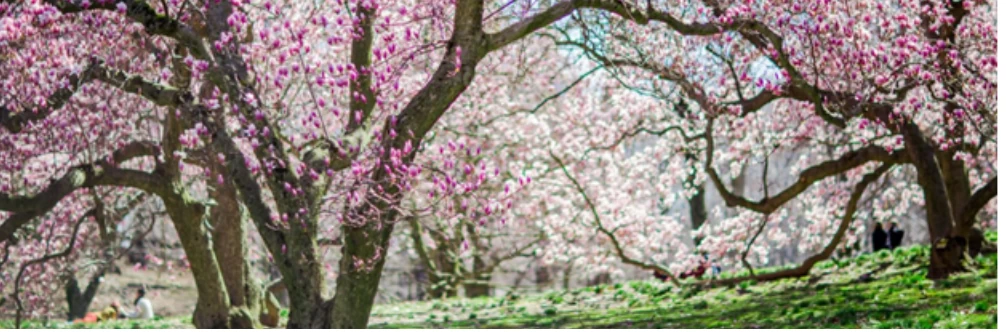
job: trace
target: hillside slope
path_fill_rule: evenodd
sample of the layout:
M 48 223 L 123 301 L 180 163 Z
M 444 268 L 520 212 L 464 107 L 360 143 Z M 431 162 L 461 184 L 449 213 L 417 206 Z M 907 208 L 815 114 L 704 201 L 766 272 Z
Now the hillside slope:
M 810 277 L 755 284 L 747 283 L 731 288 L 717 288 L 700 291 L 680 291 L 660 282 L 642 281 L 523 296 L 422 302 L 380 306 L 372 314 L 371 327 L 382 328 L 750 328 L 996 328 L 997 297 L 996 254 L 978 256 L 974 271 L 957 275 L 948 280 L 935 283 L 925 278 L 925 263 L 929 260 L 927 247 L 917 246 L 876 254 L 870 254 L 843 261 L 818 264 Z M 861 282 L 860 275 L 873 271 L 871 280 Z
M 809 277 L 701 290 L 694 287 L 679 289 L 658 281 L 638 281 L 563 291 L 472 299 L 454 299 L 379 305 L 372 314 L 371 327 L 376 328 L 991 328 L 997 328 L 997 254 L 979 255 L 971 271 L 936 283 L 925 278 L 929 247 L 915 246 L 817 265 Z M 172 317 L 143 322 L 122 321 L 86 326 L 71 326 L 64 323 L 42 324 L 30 322 L 29 327 L 162 328 L 192 328 L 188 317 Z M 0 328 L 11 328 L 11 322 L 0 321 Z M 993 233 L 987 236 L 994 244 L 997 240 L 997 235 Z M 868 272 L 871 278 L 860 280 Z

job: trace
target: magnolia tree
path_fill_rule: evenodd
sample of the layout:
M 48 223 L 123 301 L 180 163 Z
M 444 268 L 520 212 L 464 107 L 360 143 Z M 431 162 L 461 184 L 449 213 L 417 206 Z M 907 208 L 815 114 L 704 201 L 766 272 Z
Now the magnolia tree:
M 796 268 L 756 277 L 764 279 L 805 275 L 814 264 L 851 245 L 867 224 L 907 219 L 915 205 L 922 205 L 933 249 L 930 276 L 938 279 L 961 269 L 965 248 L 975 255 L 983 240 L 976 228 L 994 225 L 995 169 L 995 67 L 992 4 L 981 2 L 922 2 L 802 3 L 746 2 L 731 4 L 682 2 L 662 4 L 641 1 L 608 11 L 581 11 L 572 24 L 550 34 L 554 41 L 592 59 L 613 77 L 608 83 L 586 77 L 597 71 L 590 66 L 576 68 L 584 75 L 565 79 L 576 87 L 559 90 L 555 102 L 530 110 L 510 110 L 507 124 L 532 126 L 551 135 L 530 135 L 515 140 L 528 144 L 531 156 L 522 158 L 530 168 L 537 161 L 536 184 L 524 197 L 541 197 L 543 204 L 521 204 L 520 209 L 535 209 L 536 220 L 547 221 L 552 212 L 555 238 L 576 239 L 556 248 L 555 256 L 564 259 L 585 252 L 593 259 L 611 258 L 661 272 L 680 272 L 698 262 L 681 240 L 681 221 L 691 218 L 700 249 L 750 270 L 748 259 L 766 258 L 770 247 L 796 242 L 802 252 L 812 255 Z M 695 183 L 707 182 L 734 212 L 715 209 L 709 216 L 719 222 L 701 228 L 702 214 L 661 216 L 661 204 L 701 194 Z
M 261 307 L 261 289 L 250 273 L 246 224 L 253 224 L 291 297 L 288 327 L 366 327 L 395 223 L 428 214 L 449 222 L 503 224 L 508 215 L 549 216 L 537 226 L 559 231 L 572 220 L 594 228 L 594 236 L 610 241 L 619 261 L 669 273 L 624 244 L 662 251 L 639 233 L 671 240 L 685 230 L 659 224 L 671 217 L 652 212 L 671 193 L 633 175 L 669 172 L 666 182 L 706 176 L 726 202 L 768 216 L 761 219 L 740 214 L 737 223 L 773 223 L 779 210 L 800 193 L 822 185 L 830 203 L 848 198 L 838 235 L 846 232 L 864 188 L 897 165 L 911 165 L 926 205 L 928 226 L 934 245 L 932 276 L 939 277 L 961 268 L 960 257 L 977 214 L 995 195 L 995 132 L 994 21 L 985 3 L 831 3 L 664 3 L 616 0 L 518 1 L 252 1 L 36 0 L 0 2 L 0 71 L 5 93 L 0 96 L 0 172 L 0 242 L 11 249 L 28 240 L 30 226 L 47 225 L 60 242 L 76 245 L 78 219 L 89 209 L 88 193 L 96 189 L 144 191 L 162 202 L 185 250 L 199 294 L 193 321 L 197 327 L 251 327 Z M 627 156 L 609 150 L 588 163 L 569 159 L 572 152 L 598 149 L 580 141 L 537 151 L 524 165 L 533 172 L 495 174 L 493 162 L 478 160 L 478 148 L 494 136 L 437 141 L 432 132 L 449 108 L 462 115 L 481 99 L 455 103 L 481 74 L 511 60 L 513 45 L 559 21 L 577 23 L 555 37 L 559 45 L 574 46 L 607 70 L 637 74 L 608 89 L 638 90 L 639 82 L 656 79 L 688 98 L 683 135 L 700 137 L 679 148 L 660 148 L 658 159 L 690 166 L 700 161 L 705 175 L 680 167 L 646 164 L 646 151 Z M 776 149 L 812 149 L 797 183 L 753 201 L 727 189 L 717 167 L 729 163 L 713 147 L 738 144 L 766 161 Z M 519 193 L 539 198 L 524 211 L 509 211 L 514 193 L 537 177 L 535 171 L 565 182 L 565 197 L 580 197 L 574 202 L 546 198 L 547 190 Z M 331 298 L 320 244 L 339 236 L 342 250 Z M 759 136 L 752 142 L 722 133 L 750 119 L 765 117 L 761 126 L 784 134 Z M 563 139 L 563 123 L 583 114 L 569 113 L 563 118 L 529 121 L 524 129 L 554 129 L 540 139 Z M 617 117 L 652 117 L 645 108 L 619 108 Z M 542 71 L 531 61 L 513 66 L 528 76 Z M 617 123 L 601 126 L 612 139 L 628 126 Z M 553 241 L 587 245 L 582 236 Z M 600 202 L 593 190 L 619 198 Z M 857 180 L 854 190 L 835 190 Z M 532 53 L 563 60 L 536 48 Z M 29 250 L 14 257 L 46 254 Z M 604 146 L 613 141 L 586 139 Z
M 665 133 L 676 143 L 701 152 L 700 167 L 728 206 L 749 210 L 706 232 L 705 249 L 723 254 L 731 246 L 749 247 L 761 232 L 778 235 L 772 226 L 795 216 L 794 209 L 810 209 L 799 235 L 826 247 L 797 268 L 760 277 L 769 278 L 806 274 L 814 263 L 830 256 L 843 241 L 866 187 L 883 176 L 912 184 L 891 186 L 866 203 L 875 217 L 888 220 L 904 215 L 910 202 L 923 202 L 932 248 L 930 278 L 942 278 L 962 268 L 964 252 L 974 255 L 982 244 L 977 214 L 995 215 L 993 201 L 996 193 L 995 112 L 994 3 L 965 1 L 759 2 L 707 3 L 642 4 L 628 7 L 630 15 L 583 17 L 579 29 L 557 36 L 558 43 L 581 50 L 598 63 L 620 74 L 620 83 L 633 90 L 664 99 L 683 98 L 690 110 L 676 123 L 642 126 L 644 131 Z M 743 162 L 767 163 L 788 153 L 802 156 L 789 166 L 796 182 L 734 192 L 727 180 L 737 174 Z
M 571 80 L 577 80 L 576 64 L 547 39 L 533 36 L 513 46 L 504 54 L 487 58 L 484 64 L 486 71 L 475 78 L 473 84 L 453 105 L 465 111 L 448 114 L 434 128 L 436 135 L 429 140 L 434 144 L 447 144 L 439 153 L 444 153 L 456 148 L 470 150 L 458 160 L 472 165 L 471 173 L 497 175 L 501 181 L 473 190 L 458 188 L 461 193 L 443 204 L 436 204 L 437 210 L 417 214 L 417 218 L 410 220 L 406 241 L 415 253 L 429 280 L 432 296 L 452 295 L 464 287 L 466 297 L 488 295 L 494 285 L 493 275 L 502 276 L 511 261 L 539 260 L 546 265 L 557 265 L 546 252 L 563 250 L 563 246 L 558 246 L 560 231 L 573 230 L 577 227 L 548 228 L 541 213 L 542 198 L 555 194 L 547 192 L 548 186 L 539 181 L 541 156 L 551 138 L 550 129 L 538 126 L 537 119 L 553 119 L 564 114 L 555 105 L 563 105 L 556 92 L 565 89 Z M 445 179 L 458 176 L 440 170 L 443 165 L 419 161 Z M 438 197 L 430 195 L 412 195 L 406 205 L 421 202 Z M 495 206 L 486 203 L 489 197 L 501 193 L 507 198 Z M 447 189 L 454 186 L 445 181 L 436 181 L 430 184 Z M 501 208 L 512 213 L 502 218 L 494 218 Z M 529 270 L 526 265 L 520 265 L 520 271 Z M 559 195 L 557 201 L 567 199 Z
M 197 327 L 252 326 L 262 296 L 249 276 L 244 217 L 251 221 L 279 269 L 292 299 L 288 327 L 365 327 L 394 223 L 409 215 L 400 206 L 403 196 L 434 176 L 414 162 L 424 138 L 438 120 L 471 83 L 481 60 L 586 5 L 618 11 L 620 2 L 560 2 L 545 8 L 527 3 L 470 1 L 416 2 L 337 1 L 319 2 L 46 0 L 2 3 L 3 20 L 4 94 L 2 113 L 7 169 L 45 159 L 47 154 L 62 153 L 22 181 L 10 181 L 0 198 L 5 215 L 0 241 L 10 244 L 24 236 L 24 227 L 96 187 L 131 188 L 151 193 L 162 201 L 186 252 L 199 294 L 193 321 Z M 325 223 L 338 223 L 343 243 L 334 296 L 328 299 L 318 245 Z M 414 63 L 435 62 L 432 72 L 411 72 Z M 449 180 L 478 188 L 483 176 Z M 450 153 L 441 158 L 457 167 L 465 167 Z M 79 214 L 80 208 L 67 207 L 67 216 Z M 86 147 L 94 153 L 78 153 Z

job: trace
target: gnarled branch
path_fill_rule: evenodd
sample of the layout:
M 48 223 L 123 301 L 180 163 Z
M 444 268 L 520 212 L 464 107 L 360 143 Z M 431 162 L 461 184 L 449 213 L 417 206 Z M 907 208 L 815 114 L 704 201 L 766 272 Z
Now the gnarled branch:
M 799 267 L 758 275 L 751 275 L 735 278 L 715 280 L 704 283 L 707 285 L 730 285 L 748 280 L 767 281 L 788 278 L 799 277 L 807 275 L 816 264 L 829 258 L 837 248 L 851 224 L 853 218 L 857 210 L 858 202 L 870 184 L 876 181 L 894 165 L 885 163 L 874 171 L 864 176 L 856 185 L 847 203 L 843 217 L 838 229 L 827 246 L 820 252 L 808 258 Z
M 756 202 L 739 195 L 735 194 L 728 189 L 713 166 L 714 150 L 712 135 L 713 125 L 713 120 L 709 119 L 706 130 L 706 156 L 705 169 L 716 189 L 729 207 L 739 206 L 754 211 L 765 214 L 771 213 L 800 194 L 816 182 L 831 176 L 838 175 L 872 161 L 878 161 L 893 164 L 902 164 L 910 161 L 906 152 L 902 150 L 890 152 L 881 147 L 872 145 L 846 153 L 837 159 L 823 162 L 801 171 L 796 182 L 773 196 L 767 196 Z
M 111 155 L 111 163 L 107 160 L 102 160 L 92 163 L 73 167 L 61 178 L 53 182 L 39 193 L 28 196 L 12 196 L 0 193 L 0 210 L 15 213 L 0 224 L 0 242 L 4 242 L 12 239 L 15 232 L 31 220 L 48 212 L 65 197 L 78 189 L 102 185 L 120 185 L 133 187 L 148 191 L 159 192 L 162 188 L 157 185 L 161 182 L 153 175 L 140 171 L 118 168 L 114 165 L 136 158 L 156 155 L 158 148 L 151 142 L 134 142 L 115 152 Z
M 68 84 L 52 93 L 46 100 L 46 106 L 35 108 L 31 111 L 26 109 L 14 114 L 14 110 L 0 104 L 0 125 L 12 133 L 18 133 L 22 131 L 27 124 L 44 119 L 55 110 L 59 109 L 70 99 L 80 86 L 97 77 L 93 75 L 99 71 L 99 64 L 92 64 L 80 73 L 68 76 L 67 78 Z
M 145 0 L 96 1 L 94 1 L 86 8 L 81 6 L 79 2 L 62 0 L 45 0 L 45 2 L 55 7 L 65 14 L 77 13 L 89 10 L 105 10 L 116 11 L 120 3 L 126 6 L 125 15 L 134 21 L 143 25 L 147 33 L 168 37 L 174 39 L 191 51 L 192 56 L 201 59 L 210 59 L 209 53 L 202 41 L 201 37 L 189 26 L 164 14 L 160 14 Z

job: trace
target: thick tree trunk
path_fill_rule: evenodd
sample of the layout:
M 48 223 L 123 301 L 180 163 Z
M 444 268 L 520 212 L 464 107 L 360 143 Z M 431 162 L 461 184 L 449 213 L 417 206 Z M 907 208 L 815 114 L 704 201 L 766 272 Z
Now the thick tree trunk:
M 575 264 L 569 262 L 564 270 L 563 281 L 563 290 L 570 290 L 571 273 Z
M 917 125 L 907 120 L 902 123 L 902 132 L 905 138 L 905 144 L 917 172 L 917 180 L 924 192 L 927 225 L 929 230 L 931 245 L 931 257 L 928 275 L 929 279 L 943 279 L 956 272 L 964 271 L 963 260 L 963 254 L 967 249 L 967 240 L 965 236 L 953 233 L 955 226 L 953 201 L 944 180 L 944 175 L 940 167 L 937 154 L 933 148 L 925 139 Z M 951 174 L 947 177 L 953 179 L 957 177 Z
M 83 292 L 80 290 L 78 282 L 75 276 L 70 276 L 67 282 L 66 289 L 66 296 L 68 304 L 68 321 L 84 317 L 88 310 L 100 285 L 104 273 L 100 272 L 93 276 L 90 280 Z
M 331 309 L 332 301 L 324 301 L 321 297 L 321 293 L 307 294 L 300 292 L 290 292 L 290 305 L 287 326 L 288 329 L 317 328 L 321 328 L 325 329 L 332 328 L 331 321 Z
M 937 152 L 937 156 L 939 161 L 941 172 L 944 178 L 944 182 L 948 192 L 949 201 L 955 216 L 961 215 L 971 196 L 971 185 L 967 175 L 967 170 L 963 160 L 954 160 L 953 155 L 957 152 L 955 150 Z
M 243 213 L 237 200 L 237 193 L 231 182 L 223 182 L 210 192 L 210 196 L 216 203 L 209 214 L 213 227 L 213 250 L 219 263 L 231 306 L 230 328 L 252 328 L 257 327 L 256 321 L 260 318 L 263 291 L 261 287 L 251 276 L 251 267 L 246 259 L 247 249 L 247 229 L 244 222 Z M 217 175 L 222 175 L 226 170 L 222 167 L 216 167 L 214 170 Z
M 453 248 L 452 243 L 446 239 L 441 239 L 437 242 L 437 247 L 432 249 L 431 248 L 434 261 L 432 266 L 436 268 L 430 271 L 430 292 L 431 298 L 437 299 L 446 298 L 453 298 L 458 296 L 458 287 L 457 289 L 458 279 L 455 273 L 455 261 L 452 257 L 451 247 Z
M 331 328 L 329 324 L 331 311 L 330 303 L 322 297 L 326 290 L 320 267 L 320 263 L 316 257 L 303 255 L 279 261 L 279 266 L 287 292 L 290 304 L 287 328 Z M 288 241 L 289 251 L 297 253 L 318 252 L 308 248 L 298 248 L 295 246 L 317 246 L 312 243 L 306 243 L 299 241 Z M 343 250 L 353 244 L 345 243 Z M 340 275 L 345 267 L 340 267 Z
M 536 290 L 540 292 L 541 291 L 548 288 L 552 283 L 552 274 L 549 267 L 540 265 L 534 268 L 535 276 L 535 282 Z
M 362 227 L 344 227 L 344 243 L 336 292 L 333 302 L 330 328 L 366 328 L 369 320 L 370 314 L 378 288 L 385 261 L 388 245 L 393 228 L 392 224 L 368 223 Z M 362 264 L 355 263 L 362 260 Z
M 490 283 L 491 281 L 492 270 L 488 270 L 482 271 L 486 268 L 483 265 L 480 269 L 480 259 L 476 258 L 475 265 L 477 269 L 473 269 L 474 273 L 471 280 L 467 281 L 464 286 L 465 290 L 465 296 L 469 298 L 484 297 L 490 296 L 493 289 Z
M 487 244 L 482 241 L 474 223 L 469 222 L 464 225 L 469 238 L 472 243 L 472 254 L 473 258 L 471 272 L 469 280 L 466 280 L 464 285 L 466 297 L 471 298 L 489 296 L 492 292 L 491 282 L 493 270 L 484 259 L 488 252 Z
M 454 282 L 450 278 L 446 278 L 432 277 L 430 283 L 428 292 L 430 296 L 430 299 L 435 299 L 452 298 L 457 297 L 457 289 L 453 288 Z
M 198 297 L 192 319 L 193 324 L 198 328 L 225 328 L 229 326 L 230 304 L 224 280 L 214 252 L 210 233 L 203 218 L 205 212 L 188 202 L 193 199 L 179 189 L 180 194 L 162 197 L 164 202 L 186 254 L 196 285 Z

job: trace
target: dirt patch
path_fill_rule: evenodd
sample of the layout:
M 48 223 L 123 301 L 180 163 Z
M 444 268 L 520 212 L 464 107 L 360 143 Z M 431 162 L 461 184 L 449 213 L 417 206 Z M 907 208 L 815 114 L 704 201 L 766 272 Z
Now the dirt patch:
M 154 313 L 158 316 L 166 317 L 185 316 L 191 315 L 195 307 L 197 296 L 194 280 L 189 270 L 185 269 L 178 269 L 168 270 L 162 267 L 153 267 L 146 269 L 136 269 L 124 261 L 117 262 L 122 274 L 107 274 L 94 299 L 88 311 L 97 311 L 117 300 L 126 308 L 132 310 L 136 289 L 141 285 L 145 285 L 147 289 L 147 296 L 153 304 Z M 66 304 L 65 295 L 61 293 L 56 300 L 61 303 L 62 310 L 53 318 L 61 318 L 66 316 Z M 78 276 L 83 288 L 87 282 L 87 276 Z

